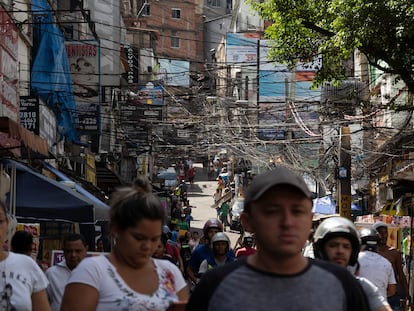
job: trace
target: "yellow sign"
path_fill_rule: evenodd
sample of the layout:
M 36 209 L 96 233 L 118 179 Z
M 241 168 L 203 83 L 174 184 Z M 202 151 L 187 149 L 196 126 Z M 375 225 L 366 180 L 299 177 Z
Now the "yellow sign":
M 86 163 L 90 168 L 95 169 L 95 159 L 93 154 L 91 153 L 87 153 L 86 156 Z
M 350 219 L 351 219 L 351 196 L 349 195 L 342 195 L 340 196 L 339 207 L 339 212 L 340 216 Z
M 85 176 L 86 180 L 96 186 L 97 185 L 96 178 L 96 173 L 94 169 L 91 169 L 87 167 L 85 167 Z

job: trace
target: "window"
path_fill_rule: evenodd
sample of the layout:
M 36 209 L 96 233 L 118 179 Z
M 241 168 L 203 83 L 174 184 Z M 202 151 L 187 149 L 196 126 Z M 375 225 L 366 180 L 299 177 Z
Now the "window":
M 177 31 L 172 31 L 171 34 L 171 47 L 174 48 L 179 48 L 180 46 L 180 39 L 178 34 Z
M 65 38 L 69 40 L 73 40 L 74 38 L 74 26 L 72 25 L 67 25 L 63 26 Z
M 151 8 L 150 4 L 146 4 L 143 9 L 142 14 L 142 16 L 150 16 L 151 13 L 149 12 L 151 11 L 150 8 Z
M 173 7 L 172 12 L 172 18 L 179 19 L 181 18 L 181 9 L 174 9 Z
M 179 48 L 180 46 L 180 38 L 178 37 L 171 36 L 171 47 L 174 48 Z
M 211 6 L 214 7 L 221 7 L 221 5 L 220 0 L 211 0 Z

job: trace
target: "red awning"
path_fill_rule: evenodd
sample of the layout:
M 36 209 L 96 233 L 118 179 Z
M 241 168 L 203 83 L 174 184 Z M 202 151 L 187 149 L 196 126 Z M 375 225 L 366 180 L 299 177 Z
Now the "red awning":
M 21 157 L 21 151 L 22 143 L 29 149 L 40 154 L 44 156 L 49 156 L 47 141 L 39 136 L 28 130 L 16 122 L 12 120 L 7 117 L 0 117 L 0 149 L 6 150 L 12 154 L 17 157 Z

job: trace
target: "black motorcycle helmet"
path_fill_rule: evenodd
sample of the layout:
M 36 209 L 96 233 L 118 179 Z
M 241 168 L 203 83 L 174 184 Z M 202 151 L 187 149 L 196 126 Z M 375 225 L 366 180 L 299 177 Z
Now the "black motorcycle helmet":
M 325 243 L 332 238 L 337 237 L 343 237 L 349 239 L 351 243 L 352 247 L 352 251 L 349 263 L 352 266 L 356 264 L 357 262 L 361 243 L 358 231 L 352 221 L 348 220 L 349 219 L 342 217 L 336 216 L 325 219 L 317 228 L 314 234 L 314 241 L 313 245 L 314 253 L 315 258 L 323 259 L 324 260 L 329 260 L 325 253 L 324 248 Z
M 377 231 L 373 228 L 364 228 L 360 230 L 361 244 L 361 250 L 365 251 L 366 250 L 374 252 L 378 252 L 377 251 L 381 238 Z

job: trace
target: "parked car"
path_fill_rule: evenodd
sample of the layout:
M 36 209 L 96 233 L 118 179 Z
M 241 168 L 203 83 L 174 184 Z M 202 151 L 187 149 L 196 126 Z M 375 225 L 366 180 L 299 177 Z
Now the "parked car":
M 244 198 L 235 198 L 233 202 L 230 213 L 231 217 L 230 229 L 232 230 L 241 231 L 240 215 L 243 211 L 244 207 Z
M 161 184 L 162 188 L 168 190 L 174 189 L 177 185 L 177 175 L 175 170 L 174 167 L 170 167 L 166 170 L 160 171 L 156 177 L 164 181 Z

